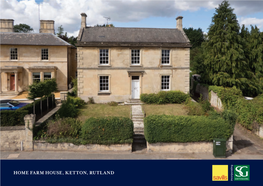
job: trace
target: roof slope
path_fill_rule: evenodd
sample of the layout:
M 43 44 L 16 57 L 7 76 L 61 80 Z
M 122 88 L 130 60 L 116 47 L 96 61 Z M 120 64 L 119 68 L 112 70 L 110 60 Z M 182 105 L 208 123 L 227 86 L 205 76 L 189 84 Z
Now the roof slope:
M 99 43 L 103 42 L 108 43 L 139 43 L 143 44 L 144 43 L 164 43 L 162 44 L 169 43 L 182 43 L 186 44 L 186 43 L 190 44 L 190 43 L 187 37 L 183 32 L 178 29 L 151 28 L 132 28 L 112 27 L 86 27 L 83 31 L 82 35 L 79 39 L 80 43 L 86 42 L 87 43 Z
M 0 44 L 5 45 L 40 45 L 59 46 L 71 46 L 71 45 L 53 34 L 47 33 L 20 33 L 2 32 L 4 33 L 0 33 Z

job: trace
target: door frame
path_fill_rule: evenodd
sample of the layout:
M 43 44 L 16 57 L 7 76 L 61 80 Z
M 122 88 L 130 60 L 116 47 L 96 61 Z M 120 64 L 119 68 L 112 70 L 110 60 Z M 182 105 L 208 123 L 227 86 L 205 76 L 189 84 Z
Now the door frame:
M 140 91 L 141 93 L 140 88 L 141 87 L 140 84 L 141 84 L 140 81 L 141 79 L 139 75 L 134 75 L 132 76 L 131 75 L 131 99 L 140 99 Z M 133 95 L 133 82 L 138 82 L 138 87 L 139 91 L 138 89 L 139 93 L 138 98 L 133 97 L 136 95 Z M 136 76 L 140 78 L 138 79 L 134 79 L 133 81 L 132 77 L 135 77 Z
M 10 74 L 10 91 L 15 91 L 15 75 L 14 74 Z M 12 79 L 12 80 L 11 81 L 11 79 Z

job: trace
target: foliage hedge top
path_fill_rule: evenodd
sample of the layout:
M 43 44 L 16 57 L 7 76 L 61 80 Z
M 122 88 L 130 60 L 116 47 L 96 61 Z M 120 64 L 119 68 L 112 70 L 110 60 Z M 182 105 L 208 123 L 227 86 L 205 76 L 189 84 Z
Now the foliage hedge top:
M 101 118 L 90 118 L 86 121 L 82 127 L 81 132 L 81 136 L 83 140 L 88 140 L 92 142 L 97 141 L 95 142 L 100 144 L 111 143 L 132 143 L 133 135 L 133 123 L 131 119 L 124 117 L 105 117 Z
M 159 115 L 150 115 L 144 119 L 144 132 L 146 140 L 150 143 L 165 142 L 209 142 L 216 138 L 223 138 L 227 140 L 233 133 L 235 123 L 236 119 L 236 115 L 232 112 L 228 111 L 224 111 L 221 115 L 214 113 L 209 117 L 203 116 L 181 116 Z
M 140 96 L 140 100 L 148 104 L 158 104 L 175 103 L 180 103 L 178 104 L 185 102 L 189 95 L 184 93 L 180 91 L 161 91 L 157 94 L 153 93 L 149 94 L 141 94 Z
M 230 87 L 214 86 L 209 86 L 209 92 L 213 91 L 213 92 L 217 93 L 218 96 L 221 100 L 223 104 L 224 108 L 233 108 L 236 104 L 238 99 L 241 98 L 242 98 L 242 92 L 241 90 L 236 88 L 237 87 L 228 88 Z

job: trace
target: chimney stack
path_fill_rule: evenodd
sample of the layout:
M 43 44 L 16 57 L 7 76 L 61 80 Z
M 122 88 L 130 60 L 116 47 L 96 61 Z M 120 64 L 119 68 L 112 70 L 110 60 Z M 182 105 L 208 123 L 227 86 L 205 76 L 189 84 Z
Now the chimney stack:
M 39 33 L 50 33 L 55 34 L 54 25 L 54 21 L 52 20 L 40 20 L 40 26 Z
M 86 13 L 81 13 L 81 28 L 86 28 L 86 17 L 87 17 Z
M 176 24 L 176 28 L 180 30 L 183 30 L 182 21 L 183 17 L 182 16 L 178 16 L 176 19 L 177 23 Z
M 12 19 L 0 19 L 0 32 L 14 32 L 14 20 Z

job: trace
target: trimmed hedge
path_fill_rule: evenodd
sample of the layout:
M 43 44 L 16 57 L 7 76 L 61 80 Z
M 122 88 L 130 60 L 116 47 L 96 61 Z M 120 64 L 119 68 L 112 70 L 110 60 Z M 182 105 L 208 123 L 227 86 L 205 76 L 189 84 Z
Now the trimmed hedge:
M 189 95 L 184 93 L 180 91 L 161 91 L 157 94 L 152 93 L 150 94 L 141 94 L 140 96 L 140 100 L 145 103 L 150 104 L 158 104 L 175 103 L 180 103 L 178 104 L 185 102 Z
M 149 143 L 166 142 L 211 142 L 215 138 L 223 138 L 227 140 L 233 133 L 236 119 L 235 113 L 228 111 L 224 111 L 221 115 L 214 112 L 211 117 L 201 116 L 181 116 L 159 115 L 150 115 L 144 119 L 144 130 L 145 138 Z
M 85 142 L 86 143 L 109 144 L 115 144 L 132 143 L 133 141 L 133 123 L 131 119 L 123 117 L 104 117 L 102 118 L 90 118 L 86 121 L 82 127 L 81 132 L 81 137 Z
M 225 88 L 220 86 L 209 86 L 209 92 L 213 91 L 213 92 L 217 93 L 218 96 L 221 100 L 224 107 L 225 108 L 233 108 L 237 104 L 237 100 L 242 97 L 242 91 L 239 89 L 238 89 L 235 87 L 230 88 L 228 87 Z
M 0 116 L 1 126 L 11 126 L 24 125 L 24 116 L 28 114 L 28 111 L 26 110 L 14 110 L 16 111 L 8 110 L 4 110 L 0 112 L 1 113 Z

